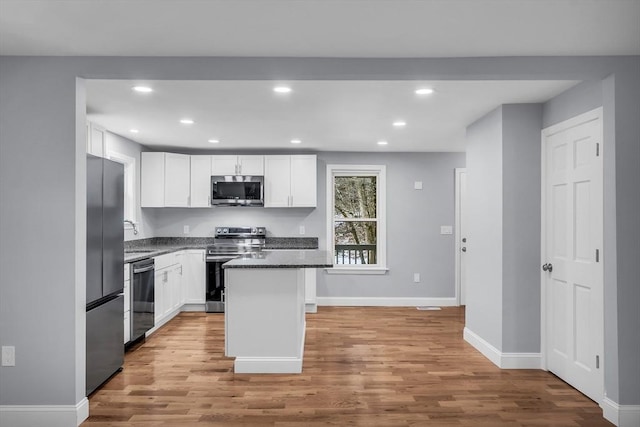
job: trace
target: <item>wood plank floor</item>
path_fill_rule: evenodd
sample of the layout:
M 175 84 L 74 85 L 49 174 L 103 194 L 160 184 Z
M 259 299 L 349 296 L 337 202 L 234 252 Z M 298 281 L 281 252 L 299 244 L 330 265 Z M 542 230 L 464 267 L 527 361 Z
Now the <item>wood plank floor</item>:
M 464 310 L 455 306 L 438 311 L 419 311 L 413 308 L 320 307 L 318 313 L 307 316 L 307 333 L 303 373 L 298 375 L 250 374 L 233 374 L 233 360 L 224 357 L 224 323 L 222 314 L 182 313 L 133 351 L 127 353 L 124 370 L 90 398 L 90 417 L 82 426 L 324 426 L 609 426 L 598 405 L 547 372 L 536 370 L 500 370 L 463 340 Z

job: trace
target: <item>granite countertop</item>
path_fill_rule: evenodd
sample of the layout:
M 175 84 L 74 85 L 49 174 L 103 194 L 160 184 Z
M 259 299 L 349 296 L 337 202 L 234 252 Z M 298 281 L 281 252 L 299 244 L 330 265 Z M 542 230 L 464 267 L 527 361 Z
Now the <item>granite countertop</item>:
M 256 268 L 260 269 L 269 268 L 328 268 L 333 266 L 331 256 L 328 251 L 312 250 L 288 250 L 286 251 L 265 251 L 233 259 L 224 264 L 222 268 Z
M 128 241 L 125 242 L 124 262 L 129 263 L 138 261 L 177 251 L 189 249 L 204 249 L 215 242 L 215 239 L 211 237 L 157 237 Z M 314 237 L 299 238 L 297 237 L 267 237 L 265 243 L 265 249 L 270 250 L 306 250 L 318 248 L 318 238 Z

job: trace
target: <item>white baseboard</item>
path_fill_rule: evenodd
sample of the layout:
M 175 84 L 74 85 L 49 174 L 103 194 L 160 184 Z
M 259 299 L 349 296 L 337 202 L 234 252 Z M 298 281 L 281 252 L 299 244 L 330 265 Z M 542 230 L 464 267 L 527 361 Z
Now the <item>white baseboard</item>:
M 205 310 L 205 304 L 203 303 L 186 303 L 184 304 L 183 304 L 180 310 L 180 311 L 185 312 L 204 312 Z
M 305 340 L 306 338 L 306 320 L 304 323 L 298 356 L 294 357 L 236 357 L 234 364 L 234 373 L 238 374 L 245 373 L 288 373 L 297 374 L 302 372 Z
M 542 369 L 542 357 L 541 353 L 505 353 L 501 352 L 482 338 L 467 328 L 465 326 L 463 333 L 464 340 L 470 344 L 497 366 L 502 369 Z
M 89 400 L 85 397 L 77 405 L 0 405 L 0 425 L 9 427 L 61 427 L 78 426 L 89 417 Z
M 457 306 L 456 297 L 444 298 L 432 298 L 410 297 L 317 297 L 317 306 L 387 306 L 391 307 L 402 306 Z
M 302 372 L 302 358 L 286 357 L 267 357 L 263 358 L 245 357 L 236 357 L 234 364 L 234 373 L 238 374 L 245 373 L 291 373 L 293 374 Z
M 602 405 L 604 418 L 619 427 L 635 427 L 640 426 L 640 405 L 620 405 L 605 396 Z

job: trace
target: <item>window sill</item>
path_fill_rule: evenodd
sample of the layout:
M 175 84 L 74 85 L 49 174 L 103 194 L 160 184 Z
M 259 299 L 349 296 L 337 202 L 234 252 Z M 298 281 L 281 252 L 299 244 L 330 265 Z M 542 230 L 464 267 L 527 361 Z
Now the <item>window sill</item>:
M 347 275 L 383 275 L 387 273 L 389 269 L 384 267 L 372 267 L 370 268 L 326 268 L 324 270 L 327 274 L 338 275 L 342 274 Z

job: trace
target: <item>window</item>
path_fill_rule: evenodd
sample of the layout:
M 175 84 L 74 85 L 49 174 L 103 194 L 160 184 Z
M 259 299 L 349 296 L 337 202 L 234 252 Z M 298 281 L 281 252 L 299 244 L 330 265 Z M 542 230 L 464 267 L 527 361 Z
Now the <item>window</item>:
M 123 154 L 112 151 L 107 152 L 107 158 L 124 165 L 124 219 L 137 223 L 136 206 L 135 202 L 136 198 L 135 189 L 135 181 L 136 159 Z M 125 224 L 126 230 L 133 227 L 129 224 Z
M 327 271 L 335 273 L 385 274 L 386 266 L 385 190 L 386 186 L 385 165 L 327 165 L 327 196 L 328 240 L 333 256 L 334 268 Z

